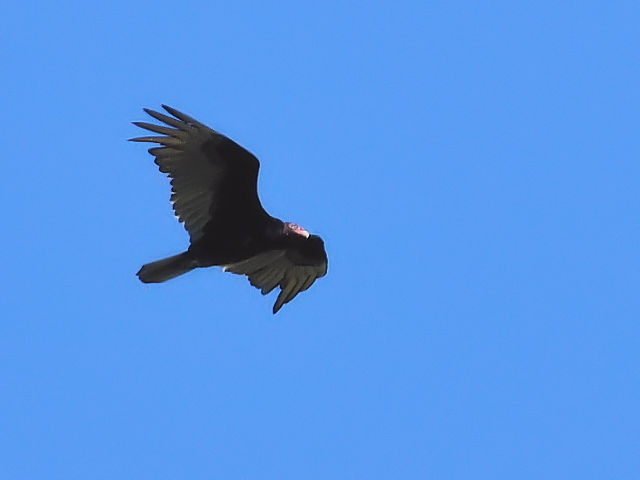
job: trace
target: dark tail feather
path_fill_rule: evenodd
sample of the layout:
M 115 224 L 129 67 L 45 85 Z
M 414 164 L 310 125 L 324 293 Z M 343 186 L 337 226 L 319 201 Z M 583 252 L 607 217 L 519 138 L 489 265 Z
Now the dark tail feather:
M 174 278 L 190 271 L 197 267 L 196 263 L 189 257 L 187 251 L 180 254 L 150 263 L 143 265 L 141 269 L 136 274 L 143 283 L 159 283 Z

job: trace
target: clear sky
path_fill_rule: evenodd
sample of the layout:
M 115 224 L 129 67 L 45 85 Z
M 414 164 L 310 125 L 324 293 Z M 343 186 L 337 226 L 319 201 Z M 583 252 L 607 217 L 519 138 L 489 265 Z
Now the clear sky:
M 637 479 L 640 472 L 640 93 L 640 4 L 636 1 L 204 2 L 15 2 L 5 5 L 0 23 L 3 224 L 0 341 L 0 478 L 14 480 L 331 479 Z M 146 119 L 141 107 L 157 108 L 169 103 L 233 138 L 261 158 L 259 193 L 268 212 L 324 236 L 329 256 L 329 274 L 273 316 L 274 295 L 264 298 L 243 278 L 212 269 L 197 271 L 162 285 L 142 285 L 134 275 L 142 264 L 184 250 L 189 239 L 170 211 L 168 183 L 142 145 L 124 141 L 141 133 L 129 122 Z

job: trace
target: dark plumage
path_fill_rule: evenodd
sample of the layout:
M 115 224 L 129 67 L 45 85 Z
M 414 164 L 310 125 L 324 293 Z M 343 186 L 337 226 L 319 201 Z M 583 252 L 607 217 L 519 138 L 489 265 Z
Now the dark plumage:
M 199 267 L 221 266 L 224 271 L 246 275 L 253 286 L 260 289 L 263 295 L 280 286 L 280 292 L 273 308 L 274 314 L 300 292 L 307 289 L 327 272 L 327 258 L 322 239 L 291 223 L 282 221 L 269 215 L 263 208 L 257 195 L 257 182 L 259 163 L 256 157 L 235 142 L 192 118 L 170 107 L 162 106 L 173 117 L 148 109 L 144 109 L 149 115 L 168 126 L 139 122 L 133 124 L 160 135 L 133 138 L 132 141 L 156 143 L 160 145 L 149 149 L 161 171 L 171 178 L 172 193 L 171 200 L 176 216 L 190 235 L 190 246 L 186 252 L 144 265 L 137 274 L 141 281 L 147 283 L 163 282 Z

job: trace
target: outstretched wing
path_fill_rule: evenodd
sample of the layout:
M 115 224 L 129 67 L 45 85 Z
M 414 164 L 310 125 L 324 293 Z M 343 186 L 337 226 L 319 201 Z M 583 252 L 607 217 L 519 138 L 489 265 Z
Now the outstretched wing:
M 171 200 L 176 215 L 190 235 L 192 243 L 202 237 L 204 229 L 214 218 L 231 221 L 249 221 L 267 215 L 260 203 L 257 192 L 257 180 L 259 163 L 256 157 L 230 139 L 192 118 L 164 104 L 163 108 L 173 117 L 145 108 L 146 113 L 168 126 L 141 122 L 132 122 L 137 126 L 161 135 L 134 138 L 130 141 L 156 143 L 160 145 L 149 149 L 161 171 L 170 177 L 172 189 Z
M 267 251 L 243 261 L 224 266 L 222 270 L 234 273 L 247 275 L 251 284 L 260 290 L 263 295 L 270 293 L 275 287 L 280 286 L 280 292 L 273 307 L 273 314 L 277 313 L 283 305 L 289 302 L 299 293 L 309 288 L 316 280 L 327 273 L 328 262 L 322 239 L 312 234 L 308 239 L 297 241 L 285 249 Z

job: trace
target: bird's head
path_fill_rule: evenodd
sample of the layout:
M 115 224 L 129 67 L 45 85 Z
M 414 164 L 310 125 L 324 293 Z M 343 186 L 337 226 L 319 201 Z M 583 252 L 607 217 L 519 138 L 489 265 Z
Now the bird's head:
M 309 238 L 310 234 L 308 231 L 296 224 L 291 222 L 284 222 L 284 234 L 287 235 L 294 234 L 299 235 L 305 238 Z

